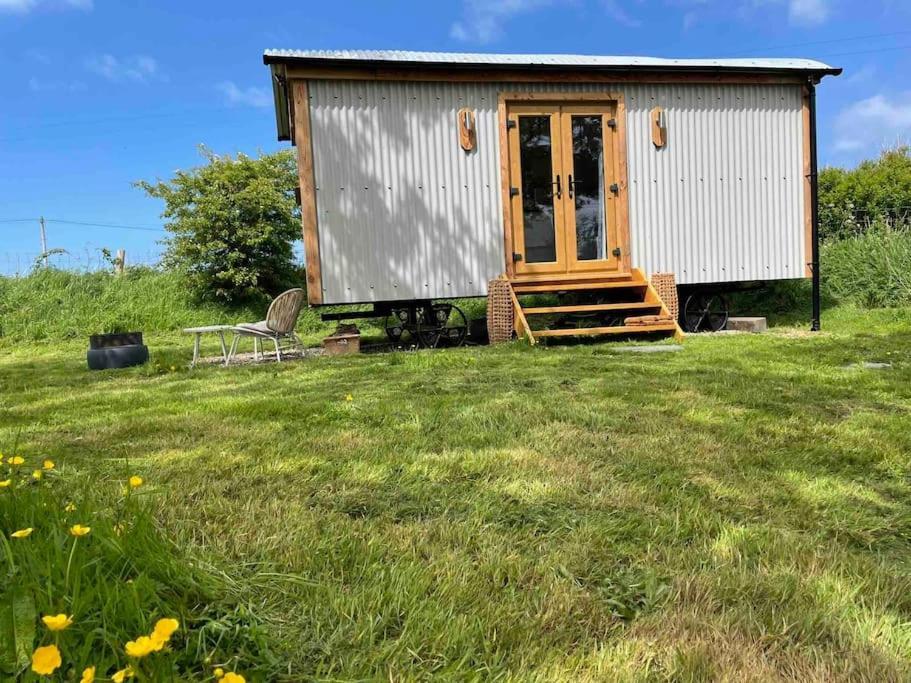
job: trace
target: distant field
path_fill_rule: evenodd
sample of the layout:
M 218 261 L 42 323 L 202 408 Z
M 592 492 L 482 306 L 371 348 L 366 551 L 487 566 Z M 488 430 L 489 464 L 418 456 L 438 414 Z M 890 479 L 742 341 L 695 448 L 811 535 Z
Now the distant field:
M 47 454 L 102 486 L 123 474 L 125 461 L 147 480 L 162 529 L 192 558 L 227 575 L 266 630 L 280 663 L 239 662 L 240 668 L 276 680 L 321 680 L 447 678 L 455 680 L 910 680 L 911 668 L 911 310 L 889 309 L 866 313 L 831 308 L 818 335 L 782 326 L 763 336 L 690 336 L 679 354 L 617 354 L 611 343 L 529 349 L 523 345 L 363 356 L 250 367 L 186 369 L 190 343 L 173 333 L 148 333 L 154 363 L 147 368 L 105 374 L 85 371 L 84 339 L 32 344 L 0 338 L 0 451 L 17 439 L 24 456 Z M 863 369 L 864 360 L 892 363 L 888 370 Z

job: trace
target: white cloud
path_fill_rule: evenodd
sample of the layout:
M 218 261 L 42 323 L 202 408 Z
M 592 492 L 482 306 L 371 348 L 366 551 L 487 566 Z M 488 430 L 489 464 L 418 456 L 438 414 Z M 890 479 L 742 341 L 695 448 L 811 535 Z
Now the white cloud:
M 822 24 L 829 18 L 834 0 L 740 0 L 740 11 L 742 18 L 746 19 L 754 14 L 756 10 L 771 6 L 786 6 L 789 23 L 796 26 L 809 26 Z
M 642 26 L 642 22 L 629 14 L 621 5 L 617 0 L 602 0 L 606 12 L 618 23 L 628 27 L 634 28 Z
M 76 92 L 83 91 L 87 88 L 84 83 L 80 81 L 46 81 L 33 77 L 28 80 L 28 88 L 33 92 Z
M 93 0 L 0 0 L 0 12 L 7 11 L 7 12 L 26 13 L 39 7 L 47 7 L 57 9 L 77 9 L 88 11 L 93 10 Z
M 789 0 L 789 5 L 788 10 L 789 20 L 792 24 L 805 25 L 815 25 L 823 23 L 828 19 L 830 10 L 829 3 L 830 0 Z
M 225 97 L 227 104 L 257 107 L 268 107 L 272 105 L 273 101 L 272 93 L 268 89 L 255 87 L 241 88 L 231 81 L 224 81 L 215 86 Z
M 452 24 L 450 31 L 451 38 L 466 42 L 489 43 L 502 36 L 502 24 L 513 16 L 529 12 L 551 4 L 553 0 L 465 0 L 463 19 Z
M 897 141 L 908 140 L 911 135 L 911 91 L 894 95 L 879 94 L 857 102 L 842 110 L 838 115 L 835 122 L 836 139 L 834 146 L 836 151 L 844 152 L 871 151 L 894 145 Z
M 156 60 L 148 56 L 140 55 L 119 59 L 109 54 L 105 54 L 90 58 L 86 61 L 85 65 L 88 70 L 112 82 L 146 82 L 153 79 L 162 79 Z

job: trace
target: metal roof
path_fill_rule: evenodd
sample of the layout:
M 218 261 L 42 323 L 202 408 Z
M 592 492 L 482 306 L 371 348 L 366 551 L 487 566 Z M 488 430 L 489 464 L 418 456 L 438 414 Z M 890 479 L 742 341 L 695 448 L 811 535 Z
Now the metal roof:
M 271 49 L 264 52 L 264 63 L 303 62 L 322 65 L 370 65 L 383 64 L 399 66 L 440 66 L 471 68 L 496 66 L 510 68 L 565 68 L 622 70 L 626 69 L 647 70 L 683 70 L 706 71 L 726 70 L 747 71 L 790 71 L 838 74 L 842 70 L 815 60 L 790 58 L 683 59 L 674 59 L 640 56 L 601 56 L 554 54 L 504 54 L 429 52 L 386 50 L 289 50 Z

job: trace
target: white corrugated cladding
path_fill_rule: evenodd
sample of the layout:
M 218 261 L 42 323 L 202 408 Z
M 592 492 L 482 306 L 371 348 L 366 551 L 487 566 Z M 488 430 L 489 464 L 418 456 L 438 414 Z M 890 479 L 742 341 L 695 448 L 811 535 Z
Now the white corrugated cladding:
M 804 276 L 804 249 L 802 155 L 802 94 L 799 85 L 650 85 L 463 83 L 311 80 L 311 115 L 324 302 L 337 303 L 485 295 L 487 281 L 503 272 L 505 263 L 498 156 L 497 101 L 499 91 L 622 91 L 627 104 L 631 263 L 649 272 L 675 272 L 680 283 L 783 279 Z M 476 110 L 477 150 L 467 154 L 459 147 L 455 113 L 464 106 Z M 666 110 L 669 146 L 657 151 L 651 143 L 649 112 L 657 104 Z

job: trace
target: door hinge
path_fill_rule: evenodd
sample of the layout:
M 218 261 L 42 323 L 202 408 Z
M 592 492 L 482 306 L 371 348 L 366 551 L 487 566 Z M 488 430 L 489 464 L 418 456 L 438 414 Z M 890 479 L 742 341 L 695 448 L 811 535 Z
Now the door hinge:
M 609 189 L 612 193 L 616 195 L 619 194 L 619 190 L 620 190 L 618 183 L 614 183 L 610 185 Z
M 516 125 L 517 125 L 515 120 L 507 120 L 506 123 L 506 129 L 509 130 L 516 127 Z
M 511 198 L 512 197 L 519 196 L 520 192 L 519 188 L 514 187 L 510 187 L 509 193 Z
M 615 118 L 610 118 L 607 122 L 608 127 L 613 129 L 617 127 L 617 122 Z
M 523 260 L 523 256 L 519 253 L 513 252 L 512 256 L 513 262 L 519 262 Z
M 615 247 L 611 252 L 613 256 L 618 258 L 621 256 L 622 252 L 620 248 L 619 247 Z

